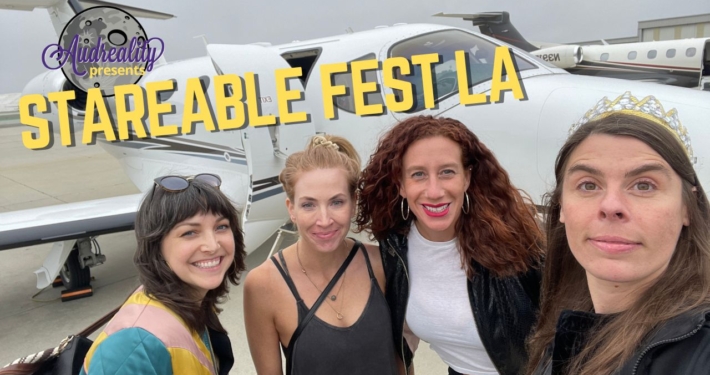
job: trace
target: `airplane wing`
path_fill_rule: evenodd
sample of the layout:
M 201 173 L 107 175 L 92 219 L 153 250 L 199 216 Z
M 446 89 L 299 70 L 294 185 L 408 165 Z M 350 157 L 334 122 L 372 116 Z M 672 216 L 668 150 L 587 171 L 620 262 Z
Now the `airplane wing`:
M 90 237 L 102 234 L 124 231 L 132 229 L 136 212 L 139 206 L 142 194 L 124 196 L 50 206 L 32 209 L 0 213 L 0 250 L 4 250 L 50 242 L 55 242 Z M 20 125 L 18 104 L 22 93 L 0 95 L 0 127 Z
M 539 49 L 539 47 L 528 42 L 513 25 L 510 20 L 510 16 L 508 12 L 485 12 L 473 14 L 459 14 L 438 12 L 432 16 L 439 17 L 460 18 L 466 21 L 471 21 L 473 26 L 478 26 L 481 32 L 486 35 L 498 39 L 529 52 Z
M 0 126 L 9 125 L 14 125 L 20 123 L 19 116 L 19 101 L 22 93 L 16 93 L 14 94 L 4 94 L 0 95 Z
M 130 6 L 123 4 L 112 3 L 110 2 L 98 0 L 79 0 L 79 3 L 86 9 L 93 7 L 100 6 L 110 6 L 119 8 L 124 10 L 128 12 L 135 17 L 144 18 L 159 19 L 163 20 L 167 19 L 176 18 L 174 15 Z
M 177 18 L 174 15 L 150 10 L 126 5 L 99 0 L 77 0 L 83 9 L 99 6 L 110 6 L 125 10 L 135 17 L 157 19 L 166 20 L 164 19 Z M 58 5 L 59 1 L 53 0 L 35 0 L 31 1 L 23 0 L 0 0 L 0 9 L 4 9 L 26 11 L 31 11 L 37 8 L 50 8 Z
M 141 201 L 143 193 L 123 196 L 43 207 L 18 211 L 0 213 L 0 251 L 19 247 L 90 237 L 103 234 L 125 231 L 133 229 L 135 216 Z

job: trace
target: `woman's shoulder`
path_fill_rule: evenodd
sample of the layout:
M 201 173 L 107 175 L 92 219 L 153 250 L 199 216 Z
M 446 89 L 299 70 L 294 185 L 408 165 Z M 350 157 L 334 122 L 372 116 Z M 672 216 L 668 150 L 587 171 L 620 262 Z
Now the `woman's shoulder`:
M 172 374 L 172 367 L 171 356 L 166 345 L 153 333 L 143 327 L 129 327 L 120 330 L 110 335 L 103 335 L 99 336 L 87 355 L 83 368 L 84 372 L 90 374 L 98 372 L 104 374 L 116 374 L 128 371 L 132 373 L 168 374 Z
M 645 373 L 653 375 L 660 374 L 706 374 L 710 366 L 710 312 L 703 308 L 687 312 L 672 319 L 661 326 L 646 344 L 641 346 L 636 353 L 626 365 L 622 374 L 632 373 L 632 369 L 640 369 L 639 373 Z
M 245 293 L 262 297 L 270 298 L 278 284 L 283 282 L 283 277 L 271 258 L 276 259 L 282 269 L 286 272 L 278 254 L 278 252 L 259 265 L 248 271 L 248 272 L 244 280 L 244 287 Z
M 380 247 L 379 245 L 375 243 L 376 244 L 366 242 L 362 242 L 362 243 L 370 258 L 373 259 L 379 258 L 381 256 L 380 251 Z

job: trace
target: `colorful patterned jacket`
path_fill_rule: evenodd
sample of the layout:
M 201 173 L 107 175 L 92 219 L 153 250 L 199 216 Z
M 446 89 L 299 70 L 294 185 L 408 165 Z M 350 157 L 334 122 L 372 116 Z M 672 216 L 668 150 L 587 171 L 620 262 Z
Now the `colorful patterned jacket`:
M 226 335 L 210 330 L 209 335 L 206 329 L 201 335 L 191 331 L 181 318 L 161 303 L 148 297 L 143 291 L 141 287 L 131 296 L 99 335 L 85 357 L 81 375 L 108 375 L 131 374 L 174 375 L 186 374 L 195 375 L 207 375 L 228 374 L 234 361 L 230 342 Z M 211 347 L 217 358 L 219 371 L 215 372 Z

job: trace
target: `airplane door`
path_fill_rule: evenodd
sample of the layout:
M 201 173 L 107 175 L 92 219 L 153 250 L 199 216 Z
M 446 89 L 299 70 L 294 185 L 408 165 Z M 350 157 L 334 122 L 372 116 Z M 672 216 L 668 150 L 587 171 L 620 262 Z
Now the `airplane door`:
M 283 168 L 287 156 L 304 148 L 309 138 L 315 134 L 315 128 L 310 117 L 304 123 L 254 127 L 250 125 L 242 129 L 242 143 L 250 176 L 243 218 L 247 249 L 255 249 L 263 243 L 281 226 L 288 221 L 288 215 L 285 205 L 285 193 L 277 177 Z M 271 48 L 256 45 L 208 45 L 207 50 L 220 74 L 235 74 L 241 78 L 250 72 L 256 75 L 259 115 L 279 117 L 276 90 L 275 72 L 277 69 L 290 68 L 289 64 Z M 291 112 L 302 112 L 311 113 L 307 100 L 291 101 Z M 299 79 L 295 78 L 288 81 L 288 89 L 305 92 Z

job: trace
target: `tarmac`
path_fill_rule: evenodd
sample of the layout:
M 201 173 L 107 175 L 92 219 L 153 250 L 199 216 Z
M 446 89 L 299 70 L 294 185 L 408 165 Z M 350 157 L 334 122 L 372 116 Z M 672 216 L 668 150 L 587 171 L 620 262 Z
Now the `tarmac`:
M 55 346 L 68 335 L 77 333 L 119 305 L 139 284 L 132 260 L 135 249 L 135 234 L 131 231 L 97 237 L 102 252 L 107 258 L 106 264 L 91 268 L 93 292 L 92 297 L 67 302 L 60 301 L 60 288 L 50 288 L 40 291 L 35 288 L 36 280 L 33 271 L 39 268 L 52 247 L 48 244 L 0 251 L 0 346 L 0 368 L 15 359 Z M 51 149 L 36 151 L 25 149 L 20 134 L 30 128 L 17 125 L 0 125 L 0 213 L 72 202 L 132 194 L 139 192 L 124 173 L 119 163 L 98 145 L 83 145 L 79 140 L 76 147 L 63 147 L 57 141 Z M 221 321 L 230 334 L 236 362 L 230 374 L 249 375 L 256 374 L 249 351 L 244 328 L 242 304 L 242 285 L 231 288 L 228 301 L 222 305 Z M 447 367 L 425 343 L 421 343 L 416 353 L 415 362 L 416 373 L 420 375 L 447 374 Z M 247 257 L 248 270 L 264 262 L 274 241 L 273 237 Z M 286 237 L 283 246 L 288 245 L 292 238 Z M 76 139 L 81 140 L 81 133 L 77 132 Z

